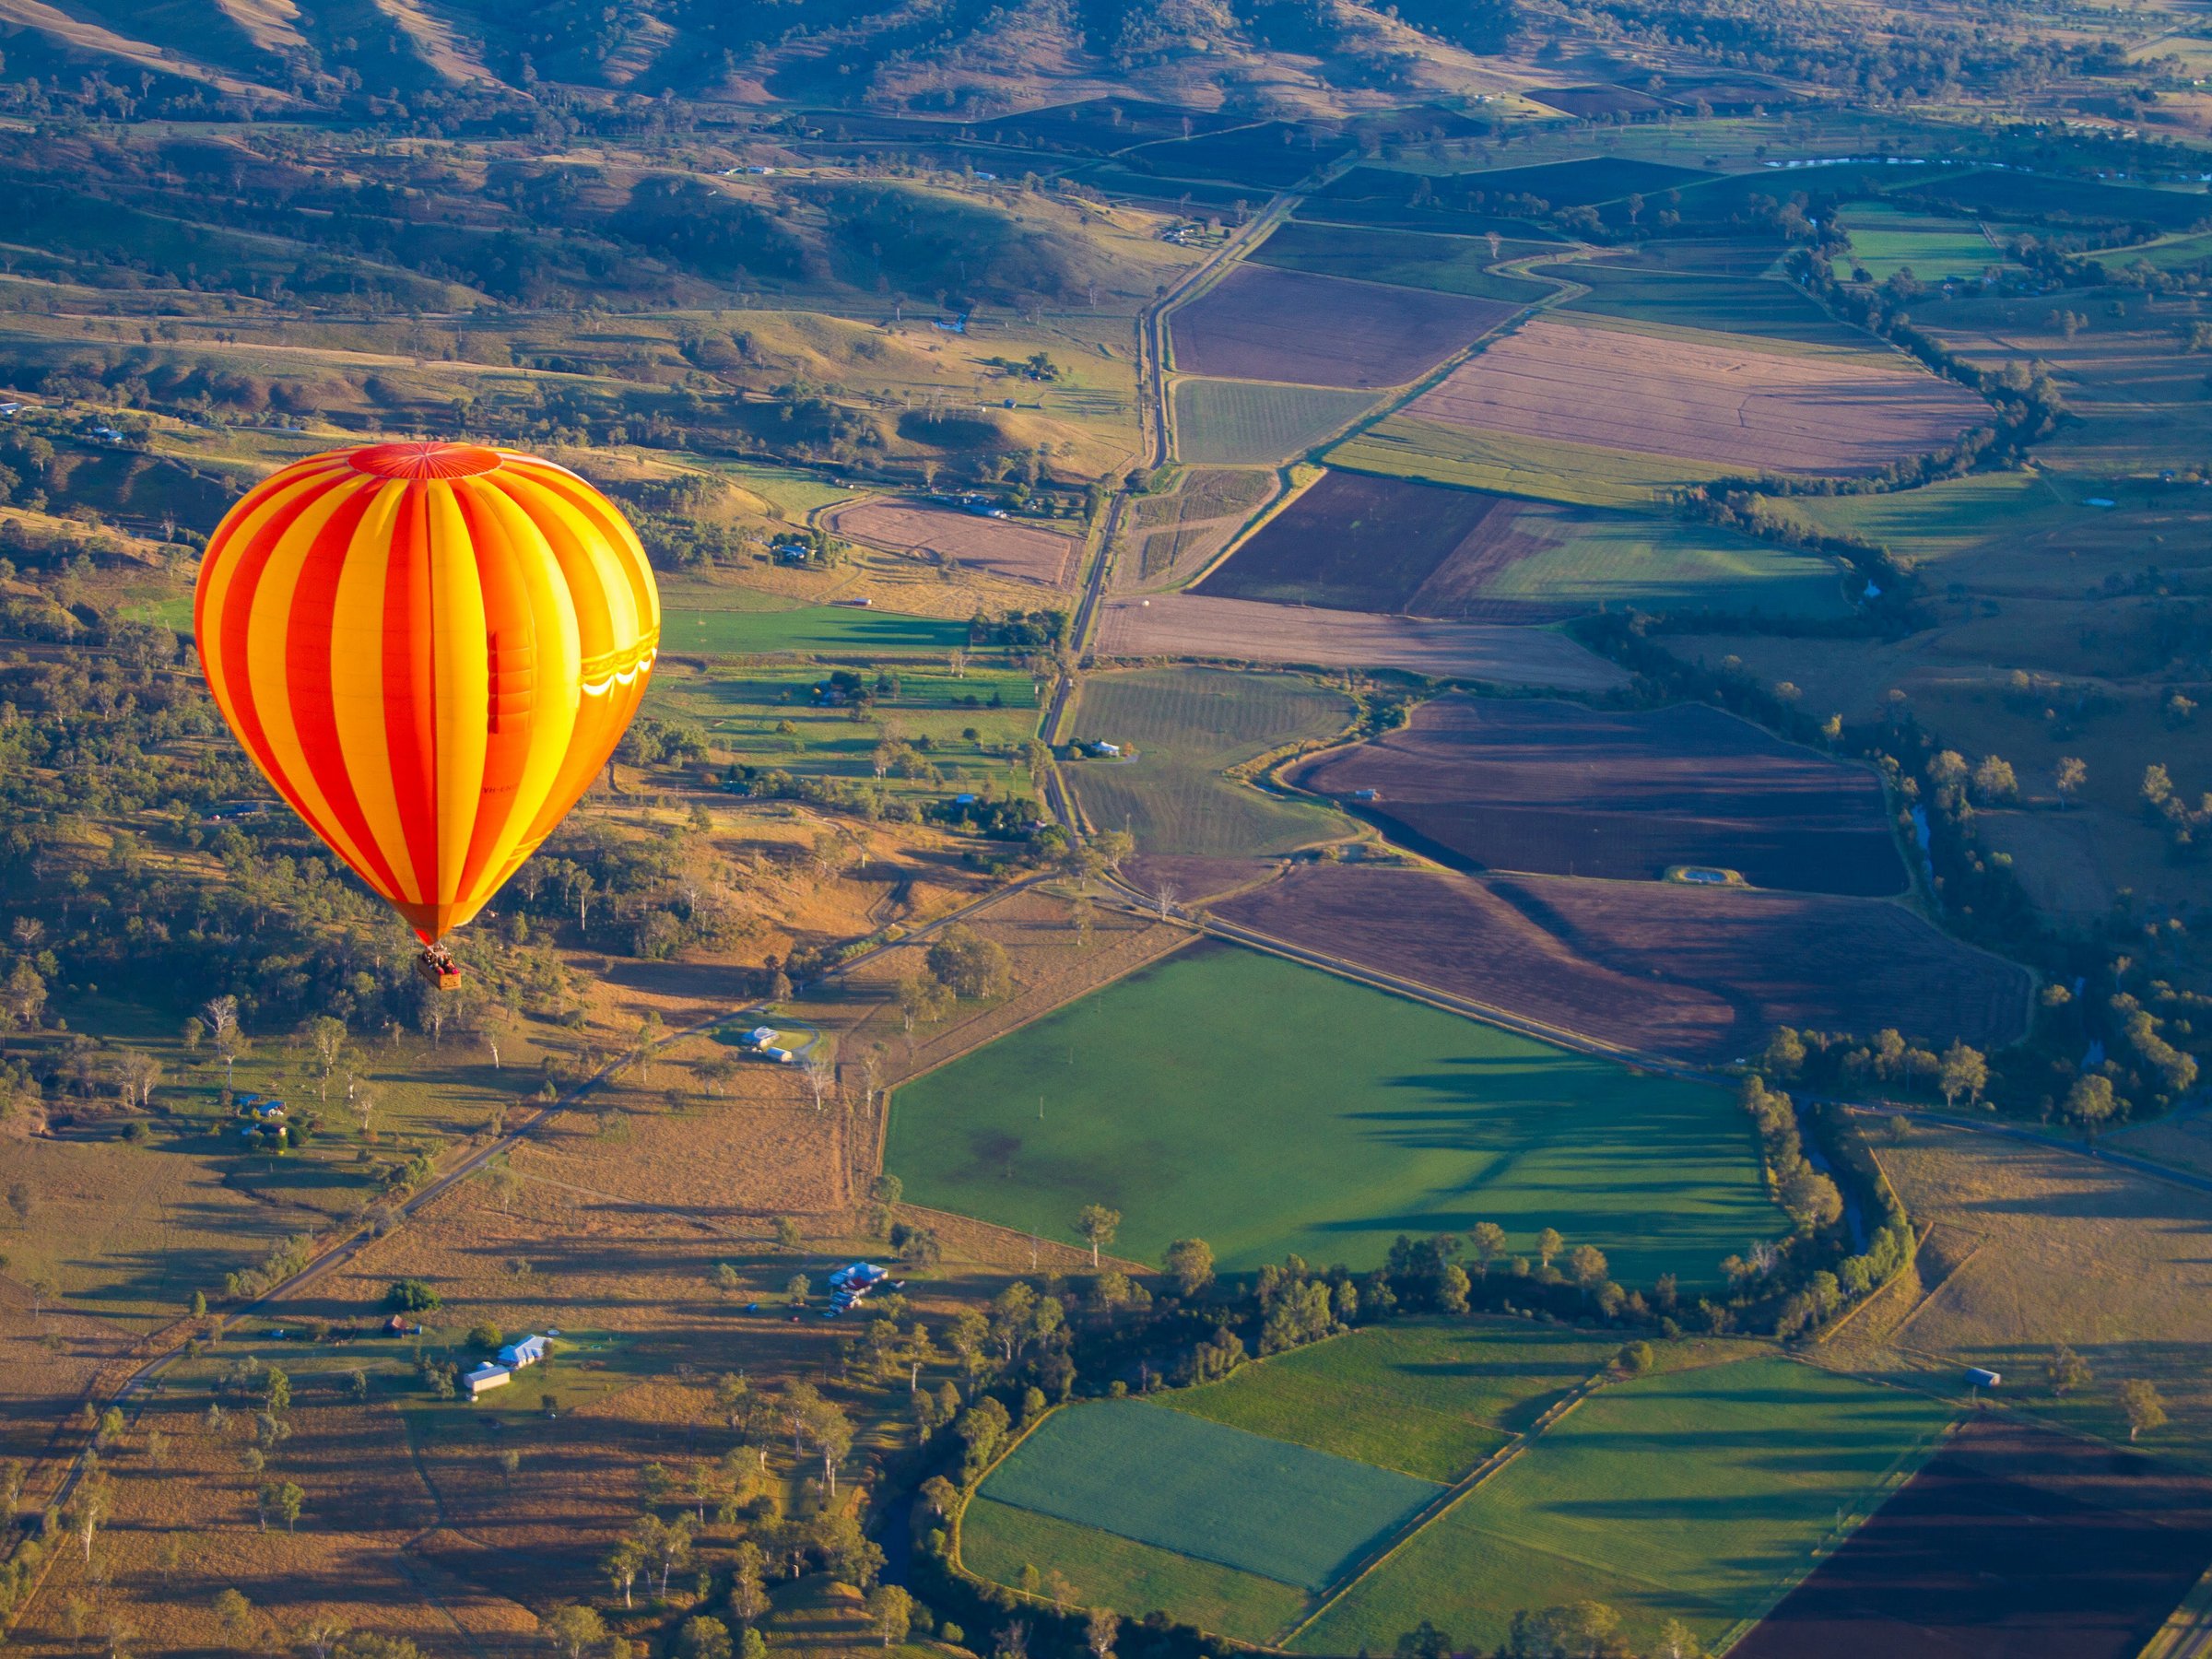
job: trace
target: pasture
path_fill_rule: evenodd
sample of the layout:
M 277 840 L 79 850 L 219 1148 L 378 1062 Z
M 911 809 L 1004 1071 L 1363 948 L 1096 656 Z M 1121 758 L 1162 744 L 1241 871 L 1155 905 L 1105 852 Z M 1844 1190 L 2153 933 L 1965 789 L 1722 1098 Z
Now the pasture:
M 1191 464 L 1273 464 L 1297 458 L 1369 412 L 1376 404 L 1373 394 L 1319 387 L 1274 385 L 1244 381 L 1182 378 L 1172 386 L 1176 458 Z
M 1332 810 L 1306 802 L 1288 801 L 1224 778 L 1225 770 L 1281 746 L 1324 739 L 1345 731 L 1355 712 L 1349 700 L 1301 677 L 1186 667 L 1092 677 L 1083 687 L 1071 726 L 1077 741 L 1108 740 L 1134 752 L 1118 760 L 1088 760 L 1066 771 L 1085 814 L 1101 829 L 1129 828 L 1140 848 L 1155 854 L 1228 854 L 1277 852 L 1348 833 L 1352 827 Z
M 1888 354 L 1877 338 L 1830 317 L 1819 304 L 1789 281 L 1704 272 L 1672 271 L 1595 260 L 1541 267 L 1547 274 L 1584 286 L 1589 290 L 1558 308 L 1562 315 L 1581 314 L 1761 339 Z
M 1787 743 L 1733 715 L 1696 703 L 1647 712 L 1595 711 L 1563 702 L 1445 698 L 1420 704 L 1406 724 L 1362 744 L 1331 750 L 1300 766 L 1290 781 L 1319 794 L 1345 799 L 1362 788 L 1380 792 L 1363 814 L 1404 830 L 1425 849 L 1440 849 L 1475 867 L 1649 881 L 1678 864 L 1720 865 L 1740 870 L 1754 886 L 1870 896 L 1900 893 L 1907 884 L 1879 778 L 1871 771 Z
M 1875 472 L 1892 462 L 1941 447 L 1990 417 L 1987 406 L 1960 388 L 1898 359 L 1895 370 L 1876 365 L 1860 353 L 1768 352 L 1725 336 L 1654 336 L 1537 318 L 1470 359 L 1406 407 L 1407 418 L 1522 439 L 1586 444 L 1731 468 L 1850 476 Z
M 1329 465 L 1531 499 L 1596 507 L 1643 508 L 1664 500 L 1680 483 L 1718 478 L 1731 470 L 1716 463 L 1704 464 L 1557 440 L 1531 438 L 1394 413 L 1327 452 Z
M 1628 684 L 1626 672 L 1559 633 L 1518 627 L 1317 610 L 1185 594 L 1109 599 L 1100 626 L 1098 650 L 1106 657 L 1176 655 L 1260 664 L 1395 669 L 1441 678 L 1500 686 L 1542 687 L 1565 690 L 1606 690 Z
M 1559 1419 L 1518 1457 L 1414 1536 L 1291 1642 L 1295 1651 L 1325 1655 L 1383 1648 L 1424 1617 L 1477 1651 L 1504 1639 L 1512 1611 L 1594 1598 L 1623 1612 L 1633 1638 L 1649 1641 L 1665 1618 L 1679 1618 L 1707 1642 L 1763 1610 L 1771 1597 L 1806 1567 L 1810 1551 L 1930 1452 L 1953 1409 L 1919 1394 L 1864 1383 L 1777 1357 L 1761 1357 L 1650 1376 L 1602 1388 Z
M 2194 228 L 2212 217 L 2212 197 L 2201 191 L 2148 188 L 2136 185 L 2047 175 L 2018 170 L 1948 171 L 1889 193 L 1898 203 L 1924 201 L 1978 217 L 2053 224 L 2132 225 L 2170 231 Z
M 1161 1393 L 1157 1403 L 1214 1421 L 1441 1483 L 1454 1483 L 1571 1389 L 1602 1369 L 1619 1347 L 1605 1335 L 1503 1321 L 1421 1320 L 1374 1325 L 1243 1367 L 1220 1382 Z
M 1381 389 L 1414 381 L 1515 313 L 1513 303 L 1246 265 L 1237 266 L 1211 288 L 1173 310 L 1167 320 L 1175 369 L 1194 374 L 1347 388 Z
M 2196 1582 L 2212 1549 L 2212 1488 L 2147 1457 L 2121 1454 L 2001 1417 L 1983 1417 L 1964 1424 L 1888 1502 L 1799 1583 L 1731 1653 L 1733 1659 L 1853 1659 L 1877 1652 L 1888 1659 L 1999 1659 L 2016 1653 L 2066 1655 L 2068 1659 L 2134 1659 Z
M 1237 1429 L 1140 1399 L 1083 1402 L 1053 1413 L 995 1468 L 978 1490 L 987 1499 L 1312 1591 L 1321 1591 L 1341 1575 L 1373 1542 L 1439 1495 L 1437 1484 Z
M 1500 877 L 1474 878 L 1421 869 L 1318 865 L 1293 868 L 1278 880 L 1212 903 L 1213 913 L 1277 938 L 1469 998 L 1521 1019 L 1641 1052 L 1721 1063 L 1756 1053 L 1777 1025 L 1869 1034 L 1888 1026 L 1942 1043 L 1956 1036 L 1984 1049 L 2017 1040 L 2027 1027 L 2030 982 L 2025 971 L 1959 944 L 1907 909 L 1888 901 L 1693 888 L 1676 884 Z
M 975 569 L 1003 578 L 1062 588 L 1073 582 L 1080 538 L 1029 523 L 990 517 L 916 501 L 889 499 L 859 501 L 825 514 L 824 524 L 839 536 L 884 549 L 928 558 L 938 563 Z
M 942 655 L 968 647 L 970 630 L 965 621 L 911 616 L 874 608 L 806 606 L 782 609 L 697 609 L 671 607 L 664 613 L 662 648 L 665 653 L 717 655 L 794 653 L 880 656 Z
M 1877 284 L 1908 268 L 1924 285 L 1953 280 L 1979 285 L 1985 269 L 2014 265 L 2003 244 L 2017 230 L 2004 226 L 1986 226 L 1977 221 L 1914 212 L 1887 201 L 1852 204 L 1840 218 L 1850 241 L 1850 253 L 1835 261 L 1839 277 L 1862 268 Z
M 1495 253 L 1486 239 L 1382 229 L 1359 230 L 1291 219 L 1277 229 L 1249 258 L 1257 264 L 1321 276 L 1342 276 L 1523 304 L 1535 303 L 1554 291 L 1551 283 L 1492 270 L 1500 261 L 1543 252 L 1550 243 L 1501 240 Z
M 1294 1251 L 1312 1262 L 1375 1265 L 1399 1233 L 1465 1230 L 1482 1218 L 1499 1221 L 1521 1253 L 1546 1225 L 1606 1252 L 1615 1278 L 1633 1287 L 1674 1271 L 1688 1291 L 1716 1282 L 1719 1259 L 1782 1225 L 1760 1185 L 1747 1123 L 1722 1090 L 1631 1072 L 1259 953 L 1204 944 L 1185 950 L 898 1088 L 892 1104 L 886 1162 L 913 1201 L 1058 1241 L 1073 1240 L 1076 1211 L 1094 1201 L 1123 1212 L 1116 1253 L 1153 1263 L 1177 1237 L 1206 1237 L 1227 1272 L 1247 1272 Z

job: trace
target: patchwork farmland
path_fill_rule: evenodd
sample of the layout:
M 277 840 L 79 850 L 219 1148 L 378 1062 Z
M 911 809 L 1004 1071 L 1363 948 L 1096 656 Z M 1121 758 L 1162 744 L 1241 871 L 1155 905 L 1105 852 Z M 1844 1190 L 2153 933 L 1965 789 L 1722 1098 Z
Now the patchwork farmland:
M 1747 470 L 1857 476 L 1943 446 L 1990 417 L 1986 406 L 1960 388 L 1899 359 L 1895 370 L 1873 366 L 1861 355 L 1766 351 L 1720 336 L 1694 340 L 1538 319 L 1495 342 L 1406 407 L 1407 418 L 1512 437 L 1581 444 Z
M 823 519 L 827 527 L 848 539 L 893 551 L 923 555 L 1010 580 L 1063 588 L 1072 582 L 1080 544 L 1074 536 L 1033 525 L 907 500 L 879 500 L 858 502 L 834 510 Z
M 1147 497 L 1135 504 L 1130 534 L 1132 556 L 1118 559 L 1114 572 L 1117 586 L 1125 588 L 1185 580 L 1218 553 L 1253 514 L 1275 496 L 1280 487 L 1275 476 L 1265 471 L 1195 467 L 1185 472 L 1171 493 Z
M 1380 389 L 1414 381 L 1516 313 L 1518 304 L 1244 265 L 1169 316 L 1175 369 L 1202 376 L 1295 382 L 1325 387 Z
M 1177 459 L 1193 464 L 1277 464 L 1301 456 L 1371 410 L 1378 401 L 1373 394 L 1316 386 L 1286 385 L 1250 381 L 1181 378 L 1171 390 Z
M 1401 728 L 1301 763 L 1289 776 L 1300 788 L 1341 800 L 1376 792 L 1360 810 L 1421 846 L 1475 867 L 1652 881 L 1679 865 L 1735 869 L 1754 886 L 1843 894 L 1883 895 L 1903 891 L 1907 879 L 1877 775 L 1784 742 L 1732 715 L 1696 703 L 1624 714 L 1559 703 L 1445 698 L 1422 704 Z
M 1710 1063 L 1755 1054 L 1776 1027 L 1870 1033 L 1889 1026 L 1941 1045 L 1954 1038 L 1995 1048 L 2018 1039 L 2029 1024 L 2033 980 L 2022 968 L 1959 944 L 1904 907 L 1882 900 L 1556 877 L 1468 877 L 1417 869 L 1319 865 L 1292 867 L 1277 881 L 1211 901 L 1212 914 L 1306 949 L 1432 986 L 1547 1029 L 1642 1052 Z
M 1295 607 L 1188 594 L 1112 597 L 1104 607 L 1097 640 L 1100 655 L 1115 659 L 1177 656 L 1219 661 L 1326 667 L 1382 668 L 1500 686 L 1539 687 L 1576 692 L 1609 690 L 1629 684 L 1626 672 L 1559 633 L 1502 625 L 1423 619 Z

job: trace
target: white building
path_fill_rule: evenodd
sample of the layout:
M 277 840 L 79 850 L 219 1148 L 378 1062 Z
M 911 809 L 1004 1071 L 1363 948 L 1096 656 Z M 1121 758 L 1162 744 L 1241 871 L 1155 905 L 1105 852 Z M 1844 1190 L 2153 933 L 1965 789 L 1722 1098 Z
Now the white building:
M 498 1365 L 484 1363 L 470 1371 L 462 1380 L 471 1400 L 479 1398 L 490 1390 L 506 1385 L 512 1381 L 512 1371 Z

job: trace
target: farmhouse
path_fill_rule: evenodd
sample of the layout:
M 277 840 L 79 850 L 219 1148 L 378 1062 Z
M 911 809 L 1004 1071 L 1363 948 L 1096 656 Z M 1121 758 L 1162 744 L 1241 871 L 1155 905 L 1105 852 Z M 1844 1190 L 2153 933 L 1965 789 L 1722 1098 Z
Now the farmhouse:
M 462 1379 L 470 1399 L 475 1400 L 493 1389 L 507 1385 L 512 1380 L 512 1372 L 506 1368 L 488 1362 L 477 1366 Z
M 764 1049 L 774 1043 L 780 1034 L 774 1028 L 763 1025 L 742 1033 L 737 1040 L 739 1048 L 749 1050 Z
M 888 1271 L 865 1261 L 853 1263 L 830 1274 L 827 1282 L 833 1294 L 830 1312 L 833 1316 L 857 1304 L 875 1289 L 882 1287 L 888 1279 Z
M 503 1347 L 498 1354 L 499 1364 L 511 1370 L 519 1370 L 543 1360 L 547 1355 L 547 1338 L 542 1335 L 534 1335 Z

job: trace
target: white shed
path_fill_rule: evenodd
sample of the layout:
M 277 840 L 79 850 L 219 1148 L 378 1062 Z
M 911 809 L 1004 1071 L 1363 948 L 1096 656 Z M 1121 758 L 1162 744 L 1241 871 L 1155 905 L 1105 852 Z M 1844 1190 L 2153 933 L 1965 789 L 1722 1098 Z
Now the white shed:
M 512 1372 L 504 1367 L 485 1363 L 466 1373 L 463 1381 L 471 1400 L 478 1398 L 490 1390 L 506 1385 L 512 1381 Z

